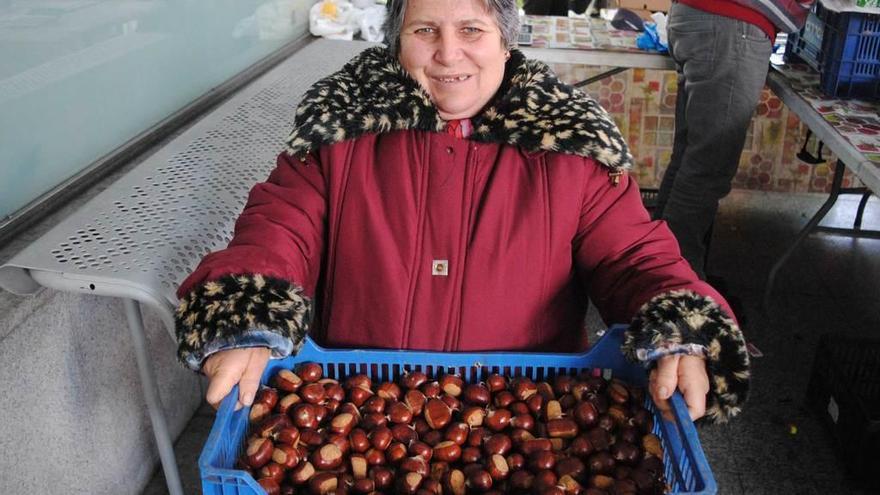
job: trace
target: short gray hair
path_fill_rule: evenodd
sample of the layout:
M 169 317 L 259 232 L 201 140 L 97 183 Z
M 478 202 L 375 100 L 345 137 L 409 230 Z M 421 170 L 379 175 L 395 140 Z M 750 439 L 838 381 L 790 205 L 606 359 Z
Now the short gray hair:
M 485 7 L 494 14 L 504 45 L 509 48 L 514 48 L 517 44 L 520 25 L 518 8 L 515 0 L 481 0 Z M 397 57 L 400 46 L 400 35 L 406 10 L 407 0 L 388 0 L 385 21 L 383 27 L 385 35 L 385 42 L 392 54 Z

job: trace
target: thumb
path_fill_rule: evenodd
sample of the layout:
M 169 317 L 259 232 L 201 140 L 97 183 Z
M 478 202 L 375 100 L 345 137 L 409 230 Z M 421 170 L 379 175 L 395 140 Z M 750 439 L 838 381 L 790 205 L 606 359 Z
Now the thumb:
M 658 362 L 656 373 L 652 375 L 652 381 L 651 385 L 652 393 L 656 399 L 665 400 L 669 398 L 675 390 L 678 384 L 678 367 L 680 355 L 676 354 L 663 357 Z
M 234 385 L 239 382 L 243 370 L 239 369 L 231 369 L 227 367 L 220 367 L 209 379 L 209 383 L 206 395 L 206 401 L 216 409 L 220 403 L 231 391 Z

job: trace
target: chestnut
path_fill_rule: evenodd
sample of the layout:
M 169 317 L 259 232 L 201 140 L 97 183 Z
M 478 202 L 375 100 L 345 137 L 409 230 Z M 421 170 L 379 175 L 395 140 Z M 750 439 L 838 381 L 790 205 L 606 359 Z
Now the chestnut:
M 448 493 L 454 495 L 465 495 L 467 490 L 465 475 L 460 469 L 453 469 L 445 473 L 441 481 L 445 493 Z
M 526 399 L 525 404 L 527 405 L 529 412 L 535 415 L 539 415 L 542 413 L 544 405 L 544 400 L 542 396 L 535 394 Z M 512 409 L 517 415 L 522 413 Z
M 462 392 L 464 383 L 460 376 L 451 374 L 447 374 L 442 376 L 439 381 L 439 384 L 442 391 L 453 397 L 458 397 Z
M 408 472 L 403 476 L 398 478 L 396 493 L 407 495 L 415 495 L 417 492 L 424 476 L 416 472 Z
M 318 427 L 319 422 L 317 418 L 317 411 L 314 405 L 305 403 L 301 403 L 294 406 L 290 413 L 293 424 L 299 428 L 309 428 L 314 429 Z
M 272 478 L 261 478 L 256 481 L 266 492 L 269 495 L 279 495 L 281 492 L 280 484 L 276 479 Z
M 260 467 L 258 478 L 270 478 L 274 480 L 279 483 L 283 480 L 284 475 L 285 471 L 285 467 L 275 462 L 270 462 L 261 468 Z
M 591 454 L 588 458 L 586 462 L 591 473 L 604 474 L 608 475 L 612 474 L 615 466 L 615 462 L 611 455 L 606 451 L 602 451 Z
M 291 392 L 280 399 L 276 407 L 277 411 L 278 412 L 283 414 L 288 413 L 291 408 L 302 401 L 301 397 L 296 393 Z
M 384 452 L 380 450 L 374 448 L 370 448 L 364 453 L 364 457 L 367 462 L 370 466 L 380 466 L 386 464 L 387 459 Z
M 518 493 L 530 493 L 531 491 L 534 480 L 534 475 L 527 471 L 523 470 L 518 470 L 511 473 L 509 480 L 509 486 Z
M 581 434 L 572 440 L 568 447 L 570 453 L 575 456 L 582 457 L 588 456 L 590 454 L 595 450 L 592 444 L 586 434 Z
M 384 398 L 376 395 L 367 398 L 362 407 L 364 413 L 375 413 L 384 414 L 386 406 L 386 401 Z
M 597 426 L 587 431 L 586 436 L 594 450 L 599 450 L 597 451 L 605 450 L 610 446 L 612 439 L 610 433 L 606 430 Z
M 447 440 L 440 443 L 434 446 L 432 455 L 434 459 L 446 462 L 455 462 L 462 456 L 462 450 L 460 446 L 454 442 Z
M 358 386 L 356 386 L 349 389 L 348 396 L 348 400 L 356 406 L 360 407 L 365 404 L 366 401 L 373 396 L 373 392 L 369 389 Z
M 588 479 L 588 483 L 590 487 L 595 488 L 606 490 L 611 489 L 614 484 L 614 478 L 606 475 L 600 474 L 593 474 Z
M 337 489 L 338 483 L 338 479 L 335 473 L 325 472 L 317 473 L 308 481 L 309 491 L 315 495 L 320 495 L 331 494 Z
M 452 417 L 452 412 L 446 403 L 439 399 L 430 399 L 425 403 L 423 414 L 425 420 L 432 429 L 441 429 L 449 423 Z
M 401 396 L 401 390 L 399 386 L 395 383 L 391 382 L 382 382 L 378 387 L 376 391 L 377 396 L 381 397 L 387 401 L 398 401 Z
M 556 454 L 550 451 L 537 451 L 529 455 L 528 464 L 529 468 L 534 472 L 553 469 L 556 463 Z
M 562 488 L 565 494 L 580 494 L 583 490 L 583 486 L 578 483 L 574 477 L 570 475 L 563 475 L 558 477 L 558 486 Z
M 369 464 L 365 456 L 358 454 L 354 454 L 349 457 L 349 462 L 354 479 L 358 480 L 366 478 L 367 476 Z
M 562 407 L 559 401 L 554 400 L 550 400 L 545 403 L 544 412 L 545 420 L 548 421 L 561 418 L 563 414 Z
M 271 408 L 264 403 L 256 402 L 251 406 L 248 416 L 250 423 L 258 423 L 262 421 L 269 416 L 271 412 Z
M 385 450 L 385 456 L 388 462 L 395 464 L 403 460 L 407 455 L 407 448 L 402 444 L 398 442 L 394 442 Z
M 354 416 L 349 413 L 341 413 L 333 418 L 330 422 L 330 432 L 347 435 L 352 431 L 356 423 Z
M 313 452 L 309 460 L 317 470 L 329 470 L 339 467 L 344 461 L 342 452 L 336 444 L 325 444 Z
M 325 439 L 323 432 L 313 429 L 305 428 L 300 430 L 300 443 L 310 447 L 316 447 L 322 445 Z
M 641 457 L 641 451 L 634 444 L 626 442 L 617 442 L 610 446 L 610 453 L 614 460 L 622 464 L 633 466 L 637 464 Z
M 312 464 L 307 461 L 303 461 L 289 472 L 288 480 L 295 485 L 302 485 L 308 482 L 315 474 L 315 470 Z
M 537 393 L 537 385 L 528 378 L 522 376 L 511 381 L 511 390 L 517 400 L 525 401 Z
M 454 411 L 458 411 L 462 410 L 462 405 L 460 400 L 456 397 L 451 395 L 445 394 L 441 394 L 440 399 L 445 403 L 446 403 L 449 408 Z
M 575 382 L 573 378 L 569 375 L 557 375 L 554 379 L 553 385 L 553 389 L 557 396 L 560 396 L 571 393 L 572 388 Z
M 663 451 L 661 442 L 659 438 L 655 435 L 649 433 L 642 437 L 642 447 L 645 452 L 649 455 L 651 455 L 661 459 L 663 458 Z
M 545 491 L 555 487 L 557 483 L 558 478 L 552 470 L 543 470 L 536 473 L 535 472 L 533 484 L 533 490 L 538 493 L 544 493 Z
M 349 434 L 349 441 L 352 451 L 358 453 L 366 452 L 371 446 L 370 440 L 365 431 L 359 428 L 354 428 Z
M 314 363 L 301 363 L 295 370 L 295 374 L 301 378 L 303 382 L 308 383 L 316 382 L 322 378 L 323 372 L 321 365 Z
M 487 471 L 494 481 L 500 481 L 506 479 L 510 473 L 510 469 L 506 459 L 502 455 L 496 454 L 492 454 L 486 464 L 486 469 Z
M 383 451 L 387 449 L 393 440 L 393 435 L 390 428 L 384 426 L 378 426 L 372 430 L 369 435 L 370 445 L 378 450 Z
M 272 460 L 279 465 L 289 469 L 295 467 L 301 461 L 299 450 L 292 446 L 283 444 L 276 446 L 272 454 Z
M 271 460 L 274 449 L 273 443 L 269 438 L 259 437 L 249 442 L 245 454 L 246 463 L 252 468 L 259 469 Z
M 482 469 L 476 469 L 467 474 L 466 486 L 478 491 L 484 492 L 492 488 L 493 480 L 490 474 L 486 471 Z
M 302 400 L 311 404 L 318 404 L 324 401 L 325 397 L 325 389 L 320 383 L 308 383 L 300 388 L 298 393 L 302 399 Z
M 404 374 L 401 379 L 403 386 L 410 390 L 417 389 L 429 379 L 426 374 L 420 371 L 411 371 Z
M 496 432 L 499 432 L 505 429 L 509 424 L 512 416 L 509 410 L 505 409 L 498 409 L 494 410 L 489 410 L 484 419 L 484 422 L 489 429 Z
M 365 478 L 361 479 L 356 479 L 352 485 L 351 490 L 356 493 L 363 494 L 368 494 L 372 493 L 376 491 L 376 485 L 374 480 L 370 478 Z
M 623 383 L 616 379 L 613 379 L 608 387 L 608 395 L 614 403 L 622 405 L 626 404 L 629 400 L 629 392 L 627 388 Z
M 508 408 L 516 399 L 510 391 L 506 390 L 502 390 L 494 395 L 493 400 L 493 404 L 498 408 Z
M 354 388 L 359 388 L 369 390 L 372 388 L 372 381 L 367 374 L 356 374 L 350 376 L 345 380 L 344 384 L 344 388 L 350 391 Z
M 487 438 L 483 445 L 483 449 L 486 454 L 496 454 L 505 455 L 512 449 L 512 442 L 509 436 L 502 433 L 497 433 Z
M 465 402 L 475 405 L 482 406 L 486 406 L 490 403 L 491 394 L 488 388 L 482 384 L 468 384 L 464 390 L 464 398 Z
M 526 464 L 525 458 L 522 454 L 518 453 L 512 453 L 507 456 L 506 460 L 510 470 L 513 471 L 517 471 L 524 468 Z
M 412 425 L 408 424 L 395 424 L 390 427 L 393 440 L 403 443 L 404 445 L 408 445 L 418 439 L 418 435 Z
M 282 444 L 286 444 L 294 447 L 298 444 L 300 437 L 300 433 L 299 429 L 294 426 L 288 426 L 279 431 L 275 436 L 275 441 Z
M 497 373 L 492 373 L 486 380 L 486 385 L 489 390 L 493 393 L 505 390 L 507 387 L 507 379 L 503 376 Z
M 551 419 L 546 423 L 547 435 L 552 438 L 574 438 L 579 432 L 577 424 L 574 420 L 566 418 Z
M 281 369 L 275 376 L 275 384 L 277 388 L 286 392 L 296 392 L 302 385 L 305 381 L 298 375 L 291 370 Z
M 258 436 L 270 438 L 274 439 L 281 430 L 292 425 L 288 416 L 281 414 L 275 414 L 263 420 L 259 425 L 254 432 Z
M 369 476 L 375 482 L 376 490 L 384 490 L 390 488 L 393 482 L 394 476 L 393 472 L 389 469 L 381 466 L 371 468 Z
M 539 394 L 547 401 L 551 400 L 555 400 L 556 398 L 555 394 L 550 384 L 542 381 L 536 384 L 537 392 Z
M 388 405 L 387 410 L 388 420 L 393 423 L 398 424 L 409 424 L 413 419 L 413 413 L 409 406 L 402 402 L 394 401 Z
M 423 476 L 427 476 L 430 473 L 427 461 L 422 456 L 411 456 L 403 459 L 399 465 L 399 469 L 404 472 L 413 472 L 418 473 Z
M 385 414 L 379 413 L 369 413 L 364 415 L 359 425 L 366 430 L 371 430 L 377 427 L 387 425 L 388 419 Z
M 557 460 L 554 470 L 560 478 L 566 475 L 576 478 L 580 478 L 586 471 L 586 466 L 578 457 L 566 457 Z
M 409 455 L 414 456 L 419 456 L 426 461 L 430 461 L 433 455 L 433 448 L 429 445 L 423 442 L 419 441 L 413 441 L 409 446 L 407 451 Z
M 472 428 L 478 427 L 483 424 L 486 412 L 482 407 L 476 406 L 471 406 L 464 409 L 461 414 L 461 420 Z
M 482 454 L 479 448 L 470 446 L 469 446 L 462 449 L 460 456 L 461 462 L 467 464 L 479 462 L 482 457 Z
M 345 401 L 346 395 L 345 391 L 342 386 L 335 382 L 333 383 L 324 383 L 324 396 L 329 400 L 334 400 L 339 403 Z
M 535 421 L 534 417 L 529 414 L 521 414 L 511 418 L 509 423 L 511 427 L 519 429 L 523 429 L 528 431 L 532 431 L 535 427 Z
M 439 382 L 435 381 L 430 382 L 426 382 L 421 385 L 420 389 L 427 399 L 434 398 L 439 398 L 442 391 Z
M 444 435 L 444 439 L 449 440 L 460 446 L 464 445 L 467 439 L 470 429 L 466 423 L 460 422 L 456 422 L 450 424 L 446 429 Z
M 421 415 L 427 399 L 423 393 L 416 389 L 409 389 L 404 396 L 404 402 L 410 409 L 413 415 L 417 416 Z

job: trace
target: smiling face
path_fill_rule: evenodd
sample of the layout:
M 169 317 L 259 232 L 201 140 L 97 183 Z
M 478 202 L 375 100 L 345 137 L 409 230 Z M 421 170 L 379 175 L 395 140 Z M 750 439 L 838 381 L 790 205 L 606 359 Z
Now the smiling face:
M 495 17 L 486 7 L 482 0 L 408 0 L 400 37 L 399 60 L 404 68 L 427 92 L 442 118 L 446 120 L 468 118 L 477 114 L 495 94 L 502 82 L 505 64 L 509 54 L 503 42 Z

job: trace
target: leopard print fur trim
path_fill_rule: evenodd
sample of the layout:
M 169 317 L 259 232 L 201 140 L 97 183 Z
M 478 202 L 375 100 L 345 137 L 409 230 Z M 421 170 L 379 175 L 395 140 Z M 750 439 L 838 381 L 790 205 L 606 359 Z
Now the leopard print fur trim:
M 201 350 L 209 343 L 219 339 L 229 339 L 248 330 L 259 329 L 276 333 L 291 340 L 297 350 L 307 332 L 311 317 L 313 302 L 303 294 L 303 289 L 283 280 L 257 274 L 253 275 L 229 275 L 204 283 L 188 293 L 180 302 L 176 311 L 176 330 L 178 342 L 178 358 L 185 364 L 192 361 L 201 362 Z M 199 359 L 189 359 L 194 355 Z
M 627 332 L 622 350 L 629 360 L 637 361 L 637 349 L 654 349 L 668 345 L 689 344 L 703 345 L 705 351 L 706 365 L 710 383 L 710 390 L 707 400 L 705 420 L 709 422 L 723 423 L 738 414 L 748 395 L 750 375 L 748 354 L 744 337 L 735 321 L 712 299 L 686 290 L 677 290 L 658 295 L 642 306 Z
M 513 49 L 506 67 L 505 83 L 485 109 L 472 119 L 474 131 L 470 138 L 477 141 L 517 145 L 530 152 L 552 151 L 592 158 L 614 170 L 631 168 L 632 159 L 625 142 L 617 127 L 605 110 L 586 94 L 561 82 L 544 63 L 528 59 L 519 51 Z M 384 47 L 372 47 L 364 51 L 334 74 L 318 82 L 306 92 L 296 112 L 294 128 L 287 141 L 289 154 L 301 157 L 323 146 L 367 134 L 409 129 L 439 132 L 446 126 L 427 94 Z

